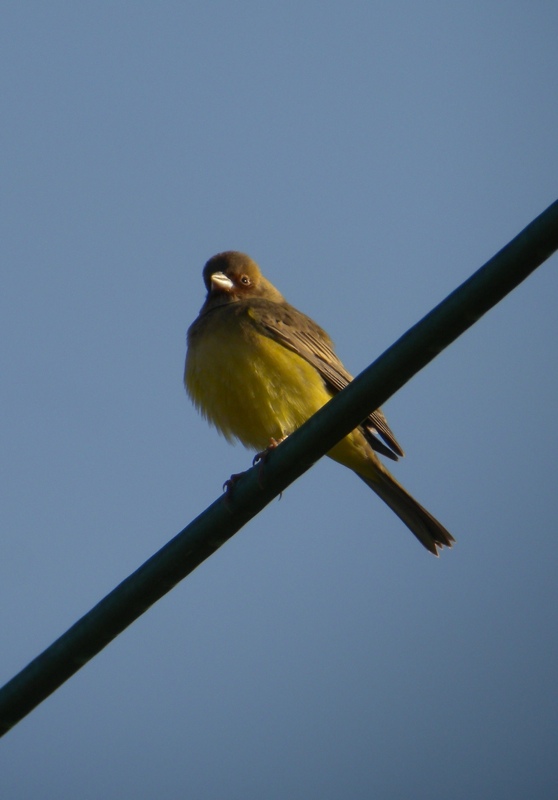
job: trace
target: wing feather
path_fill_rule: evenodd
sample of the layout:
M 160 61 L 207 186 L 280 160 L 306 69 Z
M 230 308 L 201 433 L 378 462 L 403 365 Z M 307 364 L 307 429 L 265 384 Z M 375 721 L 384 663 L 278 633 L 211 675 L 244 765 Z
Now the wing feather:
M 316 368 L 333 395 L 345 388 L 352 379 L 351 375 L 345 368 L 333 349 L 333 344 L 327 333 L 311 319 L 287 303 L 279 303 L 253 298 L 249 304 L 248 313 L 263 333 L 299 355 Z M 371 413 L 361 427 L 366 438 L 373 449 L 383 455 L 395 460 L 404 455 L 403 451 L 390 428 L 382 411 L 378 409 Z M 377 438 L 378 434 L 383 439 L 384 443 Z

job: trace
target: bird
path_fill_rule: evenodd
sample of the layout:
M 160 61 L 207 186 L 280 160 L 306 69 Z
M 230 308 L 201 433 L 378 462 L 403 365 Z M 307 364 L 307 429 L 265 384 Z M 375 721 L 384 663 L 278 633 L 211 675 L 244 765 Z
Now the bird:
M 331 338 L 318 324 L 288 303 L 280 292 L 263 275 L 257 263 L 246 253 L 226 250 L 210 258 L 202 269 L 207 296 L 198 316 L 188 329 L 184 381 L 187 393 L 198 411 L 230 442 L 238 441 L 248 448 L 261 451 L 287 437 L 353 379 L 336 354 Z M 328 456 L 350 469 L 390 507 L 429 552 L 437 556 L 440 549 L 451 546 L 455 540 L 449 531 L 401 486 L 380 460 L 379 455 L 395 460 L 404 454 L 381 410 L 377 409 L 361 424 L 329 451 Z

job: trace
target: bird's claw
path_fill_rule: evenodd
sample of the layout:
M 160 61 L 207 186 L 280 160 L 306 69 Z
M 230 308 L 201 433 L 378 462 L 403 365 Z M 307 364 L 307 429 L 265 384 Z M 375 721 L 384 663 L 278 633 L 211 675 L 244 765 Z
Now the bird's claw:
M 271 438 L 269 444 L 266 449 L 256 454 L 253 459 L 252 465 L 254 466 L 259 463 L 258 481 L 261 488 L 263 488 L 263 473 L 266 461 L 270 453 L 277 448 L 279 444 L 287 438 L 286 436 L 279 439 Z
M 258 476 L 258 481 L 260 488 L 264 488 L 263 479 L 263 473 L 266 459 L 269 455 L 286 437 L 286 436 L 278 440 L 271 437 L 268 447 L 254 456 L 252 463 L 253 466 L 259 465 Z M 226 505 L 231 511 L 231 502 L 235 486 L 240 479 L 244 474 L 244 472 L 232 474 L 229 479 L 225 481 L 223 485 L 224 499 Z
M 224 500 L 227 507 L 230 511 L 230 505 L 235 485 L 245 473 L 241 472 L 242 473 L 236 473 L 231 475 L 229 479 L 225 481 L 222 488 L 224 493 Z

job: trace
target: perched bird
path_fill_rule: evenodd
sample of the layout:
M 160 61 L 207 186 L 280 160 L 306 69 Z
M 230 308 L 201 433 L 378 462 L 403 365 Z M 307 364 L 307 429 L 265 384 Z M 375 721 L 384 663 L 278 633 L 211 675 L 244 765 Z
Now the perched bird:
M 214 255 L 204 266 L 203 275 L 207 296 L 198 316 L 188 331 L 184 380 L 187 391 L 195 406 L 229 441 L 238 440 L 247 447 L 260 451 L 266 449 L 272 440 L 280 441 L 296 429 L 353 379 L 334 352 L 331 339 L 315 322 L 286 302 L 282 295 L 262 274 L 257 264 L 247 255 L 233 250 Z M 438 555 L 438 548 L 451 547 L 454 540 L 450 533 L 395 480 L 378 458 L 377 453 L 395 460 L 404 453 L 379 408 L 328 453 L 330 457 L 354 471 L 400 518 L 431 553 Z

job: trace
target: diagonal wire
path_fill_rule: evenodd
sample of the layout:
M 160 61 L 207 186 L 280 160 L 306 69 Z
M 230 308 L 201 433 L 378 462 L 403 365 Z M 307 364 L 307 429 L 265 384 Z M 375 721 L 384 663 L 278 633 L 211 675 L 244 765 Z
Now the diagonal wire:
M 127 627 L 231 537 L 250 519 L 386 400 L 558 249 L 558 204 L 557 200 L 498 253 L 412 328 L 271 454 L 266 463 L 264 487 L 259 484 L 257 468 L 250 469 L 235 486 L 231 501 L 227 503 L 220 497 L 167 544 L 110 593 L 0 690 L 0 736 L 5 733 L 54 691 Z

